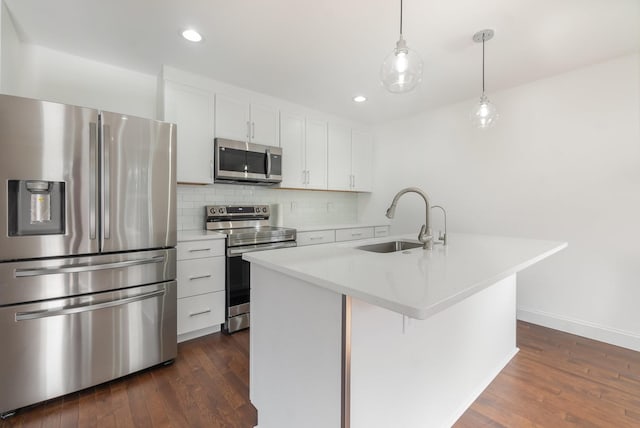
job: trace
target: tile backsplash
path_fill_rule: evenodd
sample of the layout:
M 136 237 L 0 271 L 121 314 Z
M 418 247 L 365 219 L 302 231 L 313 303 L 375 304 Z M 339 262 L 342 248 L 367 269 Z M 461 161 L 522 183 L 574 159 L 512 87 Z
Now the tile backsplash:
M 213 184 L 204 186 L 198 185 L 177 185 L 177 230 L 186 230 L 203 229 L 205 220 L 204 206 L 208 205 L 237 204 L 278 204 L 284 226 L 357 223 L 357 194 L 348 192 L 293 190 L 257 186 L 243 185 Z

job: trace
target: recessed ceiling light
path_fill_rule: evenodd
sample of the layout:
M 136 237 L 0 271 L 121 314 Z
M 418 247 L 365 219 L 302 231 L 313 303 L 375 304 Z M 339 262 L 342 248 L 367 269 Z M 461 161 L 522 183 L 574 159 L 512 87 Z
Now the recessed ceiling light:
M 368 99 L 364 96 L 362 95 L 358 95 L 354 97 L 353 96 L 353 101 L 357 103 L 361 103 L 367 100 Z
M 188 29 L 182 32 L 182 36 L 187 40 L 193 42 L 199 42 L 202 40 L 202 36 L 196 31 L 192 29 Z

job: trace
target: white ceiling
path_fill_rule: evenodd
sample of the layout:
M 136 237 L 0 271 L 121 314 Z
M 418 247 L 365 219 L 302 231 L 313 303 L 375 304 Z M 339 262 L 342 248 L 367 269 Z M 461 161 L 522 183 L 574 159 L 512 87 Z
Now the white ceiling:
M 476 31 L 491 27 L 497 34 L 486 46 L 487 93 L 545 77 L 640 50 L 640 0 L 404 0 L 404 34 L 409 46 L 420 54 L 424 62 L 424 81 L 414 92 L 399 95 L 387 93 L 378 81 L 379 68 L 385 56 L 394 48 L 399 33 L 399 0 L 5 0 L 21 37 L 27 42 L 156 75 L 164 64 L 357 120 L 370 123 L 397 118 L 435 106 L 479 96 L 481 88 L 481 47 L 470 39 Z M 180 38 L 180 31 L 188 26 L 199 30 L 205 38 L 203 43 L 193 44 Z M 370 101 L 356 105 L 351 99 L 355 94 L 365 94 Z

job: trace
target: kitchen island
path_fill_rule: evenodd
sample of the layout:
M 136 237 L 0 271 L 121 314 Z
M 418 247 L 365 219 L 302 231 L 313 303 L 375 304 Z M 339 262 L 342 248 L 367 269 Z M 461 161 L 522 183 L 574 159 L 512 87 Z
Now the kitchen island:
M 320 428 L 431 427 L 450 427 L 516 353 L 516 273 L 566 247 L 566 243 L 490 236 L 451 234 L 448 246 L 436 245 L 431 251 L 418 248 L 388 253 L 373 253 L 356 247 L 408 237 L 397 237 L 250 253 L 242 256 L 251 263 L 252 326 L 250 336 L 250 399 L 257 409 L 259 428 L 316 427 Z

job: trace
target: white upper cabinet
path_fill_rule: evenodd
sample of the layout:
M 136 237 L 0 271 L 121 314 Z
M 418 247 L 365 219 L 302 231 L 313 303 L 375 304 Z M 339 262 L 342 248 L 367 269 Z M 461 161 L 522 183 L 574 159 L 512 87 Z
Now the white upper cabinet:
M 327 189 L 327 185 L 328 137 L 328 124 L 324 121 L 307 118 L 306 123 L 306 164 L 307 178 L 306 187 L 312 189 Z
M 328 143 L 329 150 L 328 163 L 328 190 L 344 190 L 368 192 L 372 190 L 373 140 L 371 134 L 357 130 L 352 130 L 348 127 L 336 124 L 330 124 Z
M 242 141 L 248 141 L 250 136 L 249 107 L 248 100 L 234 98 L 221 94 L 217 94 L 215 102 L 215 136 L 217 137 Z
M 331 190 L 352 190 L 351 159 L 351 129 L 345 126 L 334 124 L 329 124 L 328 149 L 328 188 Z
M 281 112 L 280 125 L 280 145 L 283 150 L 283 180 L 280 187 L 318 189 L 327 189 L 327 122 L 306 118 L 302 115 L 285 112 Z
M 195 183 L 208 184 L 213 182 L 213 158 L 214 112 L 214 96 L 212 92 L 186 85 L 180 84 L 170 81 L 164 81 L 164 120 L 177 124 L 177 181 L 183 183 Z
M 282 178 L 281 187 L 294 188 L 304 188 L 306 183 L 305 146 L 305 117 L 285 112 L 281 112 L 280 121 L 280 146 L 283 151 Z
M 373 154 L 373 138 L 370 133 L 357 130 L 353 130 L 351 136 L 351 165 L 352 177 L 352 190 L 366 192 L 372 191 L 372 186 L 373 176 L 372 172 Z
M 168 67 L 163 67 L 159 101 L 159 114 L 164 120 L 177 123 L 177 182 L 182 183 L 213 184 L 214 137 L 273 146 L 280 146 L 283 150 L 283 180 L 280 187 L 306 189 L 353 191 L 372 191 L 372 134 L 338 123 L 328 122 L 322 113 L 315 113 L 301 107 L 302 114 L 284 111 L 280 114 L 280 107 L 290 105 L 285 102 Z
M 218 137 L 261 144 L 278 146 L 278 112 L 277 108 L 257 103 L 250 103 L 248 97 L 237 96 L 230 96 L 226 94 L 216 94 L 215 116 L 216 122 L 215 135 Z
M 250 103 L 250 110 L 251 134 L 251 142 L 273 146 L 279 146 L 278 108 L 257 103 Z

